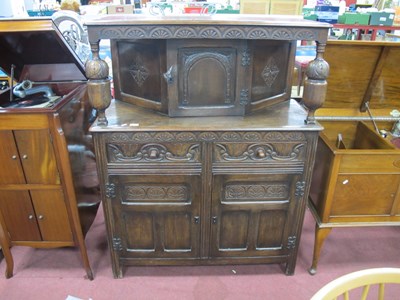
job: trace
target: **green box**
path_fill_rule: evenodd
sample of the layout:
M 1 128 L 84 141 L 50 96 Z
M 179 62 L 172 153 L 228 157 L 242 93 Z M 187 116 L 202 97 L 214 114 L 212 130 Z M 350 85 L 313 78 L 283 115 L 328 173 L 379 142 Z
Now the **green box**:
M 395 14 L 394 13 L 380 12 L 370 12 L 371 16 L 369 24 L 372 25 L 388 26 L 392 26 Z
M 350 24 L 369 25 L 370 15 L 369 13 L 343 13 L 345 14 L 339 16 L 338 21 L 338 23 L 352 25 Z

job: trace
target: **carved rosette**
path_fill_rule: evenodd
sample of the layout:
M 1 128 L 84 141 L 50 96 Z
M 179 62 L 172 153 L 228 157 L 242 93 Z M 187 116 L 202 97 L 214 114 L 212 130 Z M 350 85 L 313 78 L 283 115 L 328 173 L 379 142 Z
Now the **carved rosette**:
M 323 53 L 325 48 L 325 44 L 321 44 L 317 43 L 317 56 L 314 60 L 310 62 L 306 72 L 307 78 L 305 81 L 304 86 L 303 101 L 305 105 L 308 109 L 308 114 L 306 122 L 308 124 L 315 124 L 315 118 L 314 114 L 317 109 L 322 106 L 325 100 L 327 87 L 327 83 L 326 79 L 329 74 L 329 65 L 323 58 Z

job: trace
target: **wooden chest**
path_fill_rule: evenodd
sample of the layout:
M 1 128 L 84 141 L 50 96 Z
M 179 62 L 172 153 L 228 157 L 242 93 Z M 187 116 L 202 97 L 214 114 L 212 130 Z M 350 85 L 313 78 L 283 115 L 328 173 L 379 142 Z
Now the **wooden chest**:
M 0 57 L 0 66 L 12 79 L 8 88 L 0 92 L 0 137 L 2 145 L 0 152 L 0 215 L 1 245 L 7 265 L 6 277 L 13 276 L 13 260 L 10 249 L 13 245 L 46 248 L 73 246 L 79 248 L 88 278 L 93 279 L 84 241 L 84 236 L 93 222 L 100 201 L 97 189 L 98 183 L 93 150 L 93 144 L 88 129 L 94 119 L 87 99 L 86 82 L 83 66 L 64 40 L 51 19 L 10 20 L 0 21 L 0 46 L 2 53 Z
M 324 64 L 322 54 L 328 28 L 324 25 L 287 19 L 288 24 L 277 18 L 225 16 L 149 18 L 145 15 L 119 18 L 103 18 L 86 23 L 95 59 L 87 64 L 87 74 L 91 75 L 92 101 L 103 114 L 91 128 L 94 138 L 101 184 L 102 195 L 114 276 L 122 278 L 124 266 L 137 265 L 260 263 L 283 263 L 286 274 L 293 274 L 311 176 L 317 139 L 321 127 L 308 118 L 309 114 L 295 101 L 290 99 L 289 84 L 293 67 L 295 41 L 301 37 L 320 41 L 319 63 Z M 91 66 L 103 66 L 98 60 L 98 39 L 112 39 L 113 70 L 116 98 L 104 115 L 109 100 L 104 96 L 108 82 L 92 70 Z M 323 96 L 311 82 L 309 90 L 316 100 L 323 102 Z M 325 88 L 324 77 L 315 81 Z
M 398 130 L 400 115 L 397 110 L 400 106 L 400 72 L 395 63 L 400 60 L 400 47 L 396 43 L 329 41 L 326 48 L 325 56 L 331 68 L 326 101 L 323 107 L 317 111 L 317 118 L 324 128 L 319 138 L 313 177 L 310 193 L 309 205 L 316 221 L 314 255 L 310 273 L 315 274 L 322 245 L 332 228 L 336 227 L 400 225 L 400 139 Z

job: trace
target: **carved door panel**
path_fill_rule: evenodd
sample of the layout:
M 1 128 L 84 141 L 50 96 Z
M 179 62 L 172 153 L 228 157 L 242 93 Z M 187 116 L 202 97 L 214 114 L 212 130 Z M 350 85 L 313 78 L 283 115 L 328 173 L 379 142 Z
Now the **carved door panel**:
M 221 41 L 215 42 L 204 40 L 184 41 L 170 40 L 167 44 L 167 71 L 164 75 L 168 85 L 169 111 L 169 116 L 179 116 L 194 115 L 198 116 L 211 115 L 243 115 L 245 107 L 248 101 L 249 71 L 250 67 L 249 61 L 249 51 L 245 41 Z
M 228 174 L 213 175 L 212 207 L 211 218 L 211 257 L 227 257 L 287 255 L 289 249 L 293 248 L 297 237 L 291 235 L 292 225 L 295 221 L 296 201 L 297 194 L 301 197 L 302 187 L 304 187 L 300 181 L 300 176 L 295 174 Z
M 111 202 L 115 228 L 113 235 L 113 247 L 115 251 L 119 251 L 119 256 L 134 258 L 194 258 L 199 256 L 200 240 L 200 221 L 201 177 L 200 172 L 196 175 L 163 174 L 157 171 L 158 175 L 113 175 L 109 177 L 108 198 Z

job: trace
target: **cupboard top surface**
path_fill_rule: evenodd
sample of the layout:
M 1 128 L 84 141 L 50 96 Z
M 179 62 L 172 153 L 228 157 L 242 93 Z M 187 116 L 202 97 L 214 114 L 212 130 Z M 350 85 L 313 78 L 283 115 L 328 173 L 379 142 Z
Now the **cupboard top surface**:
M 291 100 L 280 103 L 268 108 L 246 116 L 204 117 L 184 117 L 172 118 L 153 111 L 141 108 L 131 104 L 116 100 L 113 100 L 107 111 L 108 121 L 108 126 L 92 125 L 91 132 L 140 131 L 150 131 L 154 130 L 161 131 L 218 131 L 222 130 L 235 131 L 241 130 L 258 131 L 276 130 L 281 131 L 319 131 L 323 128 L 318 124 L 305 124 L 307 113 L 295 100 Z
M 142 15 L 110 15 L 98 17 L 94 17 L 86 20 L 85 24 L 88 28 L 89 39 L 94 42 L 98 39 L 129 38 L 155 38 L 162 39 L 169 38 L 180 39 L 201 38 L 222 39 L 220 38 L 237 39 L 265 39 L 288 40 L 316 40 L 322 42 L 327 41 L 328 31 L 331 25 L 327 23 L 305 20 L 301 17 L 291 16 L 249 15 L 240 15 L 219 14 L 215 15 L 197 16 L 189 15 L 162 16 Z M 138 32 L 129 32 L 124 27 L 131 27 L 143 29 Z M 189 27 L 192 30 L 185 30 Z

